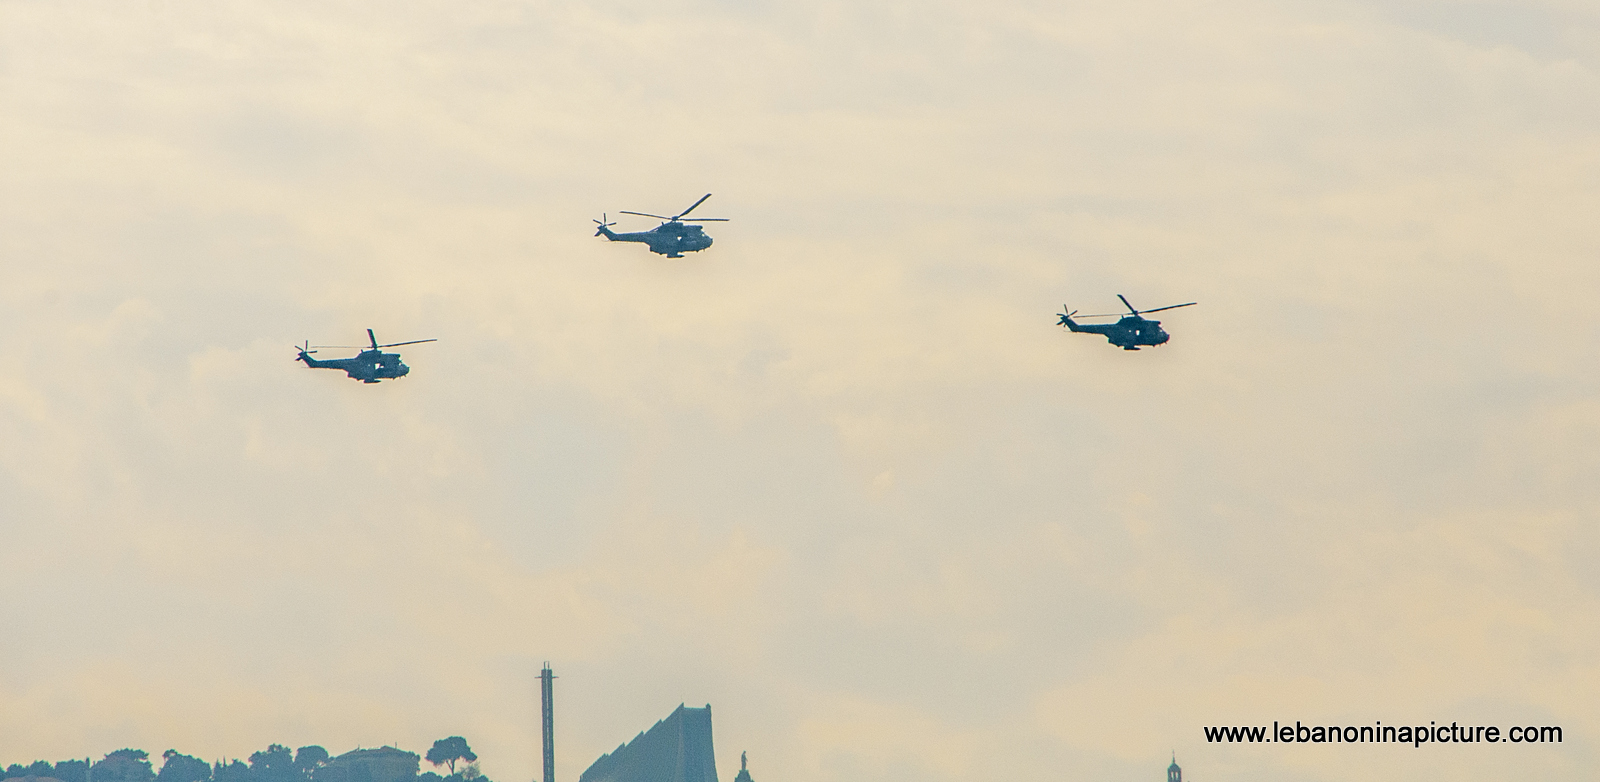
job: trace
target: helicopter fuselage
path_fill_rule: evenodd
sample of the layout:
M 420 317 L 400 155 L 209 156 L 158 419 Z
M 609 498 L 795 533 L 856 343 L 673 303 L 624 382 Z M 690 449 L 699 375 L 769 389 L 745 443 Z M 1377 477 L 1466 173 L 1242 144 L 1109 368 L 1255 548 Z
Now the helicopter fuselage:
M 701 251 L 713 245 L 713 239 L 705 233 L 702 226 L 671 221 L 647 231 L 622 233 L 611 231 L 607 226 L 601 225 L 596 235 L 604 236 L 610 241 L 646 243 L 651 252 L 671 258 L 681 258 L 683 253 Z
M 395 379 L 407 375 L 411 368 L 402 362 L 398 353 L 385 353 L 375 349 L 368 349 L 351 358 L 320 360 L 312 358 L 304 349 L 296 358 L 311 368 L 326 368 L 346 371 L 348 377 L 366 383 L 376 383 L 384 379 Z
M 1157 346 L 1169 341 L 1170 335 L 1160 327 L 1160 322 L 1133 315 L 1128 315 L 1111 324 L 1079 324 L 1069 316 L 1061 316 L 1061 325 L 1065 325 L 1071 332 L 1100 334 L 1106 337 L 1110 343 L 1126 350 L 1138 350 L 1142 347 Z

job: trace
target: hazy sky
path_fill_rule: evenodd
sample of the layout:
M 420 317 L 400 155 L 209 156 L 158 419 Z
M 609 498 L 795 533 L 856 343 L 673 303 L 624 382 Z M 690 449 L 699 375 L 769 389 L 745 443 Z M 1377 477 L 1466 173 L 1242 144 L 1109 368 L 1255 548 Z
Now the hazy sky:
M 563 782 L 682 703 L 713 706 L 721 775 L 730 780 L 745 749 L 758 782 L 1161 779 L 1171 751 L 1197 781 L 1580 779 L 1600 757 L 1600 13 L 1590 0 L 1467 3 L 1412 0 L 977 2 L 682 0 L 407 2 L 0 2 L 0 764 L 169 747 L 209 759 L 246 756 L 270 743 L 408 747 L 463 734 L 497 782 L 526 782 L 538 774 L 537 669 L 547 659 L 557 671 L 557 778 Z M 1563 725 L 1560 746 L 1206 745 L 1203 725 L 1272 723 Z M 714 248 L 678 261 L 593 237 L 593 217 L 680 210 L 708 191 Z M 382 341 L 439 338 L 404 350 L 411 377 L 371 387 L 293 363 L 293 342 L 355 344 L 371 326 Z M 1060 306 L 1115 312 L 1118 292 L 1143 306 L 1201 302 L 1162 316 L 1172 343 L 1133 354 L 1053 325 Z

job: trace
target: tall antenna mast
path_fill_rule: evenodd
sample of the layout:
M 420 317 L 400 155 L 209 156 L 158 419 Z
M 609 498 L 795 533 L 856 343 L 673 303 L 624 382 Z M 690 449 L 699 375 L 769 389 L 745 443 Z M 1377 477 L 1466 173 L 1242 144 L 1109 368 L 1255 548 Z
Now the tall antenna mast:
M 554 782 L 553 706 L 553 682 L 554 676 L 547 660 L 540 674 L 542 709 L 543 778 L 543 782 Z

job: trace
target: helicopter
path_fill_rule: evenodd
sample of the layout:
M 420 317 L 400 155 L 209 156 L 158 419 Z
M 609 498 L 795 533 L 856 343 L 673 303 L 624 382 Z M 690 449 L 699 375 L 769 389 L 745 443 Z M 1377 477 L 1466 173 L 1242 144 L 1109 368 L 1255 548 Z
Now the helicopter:
M 1121 317 L 1115 324 L 1079 324 L 1072 319 L 1076 312 L 1064 306 L 1063 314 L 1059 314 L 1059 325 L 1067 327 L 1070 331 L 1100 334 L 1106 337 L 1110 343 L 1126 350 L 1139 350 L 1141 346 L 1157 346 L 1169 341 L 1170 335 L 1160 327 L 1160 322 L 1142 317 L 1143 314 L 1189 306 L 1198 302 L 1192 302 L 1140 311 L 1133 307 L 1123 295 L 1117 294 L 1129 311 L 1129 315 L 1114 314 L 1082 316 L 1086 318 L 1109 317 Z
M 304 346 L 296 346 L 298 353 L 296 360 L 302 361 L 310 368 L 329 368 L 344 370 L 350 378 L 369 384 L 377 383 L 381 380 L 403 377 L 409 373 L 410 367 L 401 362 L 399 353 L 382 353 L 381 348 L 438 341 L 434 339 L 419 340 L 379 345 L 373 331 L 370 327 L 367 331 L 371 347 L 349 346 L 315 346 L 319 348 L 335 348 L 358 349 L 362 352 L 353 358 L 319 360 L 310 357 L 318 351 L 311 346 L 308 340 Z
M 615 223 L 607 221 L 607 215 L 603 214 L 602 219 L 593 221 L 599 226 L 595 236 L 604 236 L 610 241 L 637 242 L 646 243 L 651 252 L 664 255 L 668 258 L 683 258 L 682 253 L 699 251 L 708 248 L 714 241 L 705 233 L 703 227 L 692 223 L 716 221 L 727 221 L 727 218 L 700 218 L 686 220 L 682 219 L 710 197 L 708 193 L 688 208 L 671 217 L 628 211 L 621 213 L 655 218 L 666 221 L 653 229 L 641 232 L 619 233 L 609 230 Z

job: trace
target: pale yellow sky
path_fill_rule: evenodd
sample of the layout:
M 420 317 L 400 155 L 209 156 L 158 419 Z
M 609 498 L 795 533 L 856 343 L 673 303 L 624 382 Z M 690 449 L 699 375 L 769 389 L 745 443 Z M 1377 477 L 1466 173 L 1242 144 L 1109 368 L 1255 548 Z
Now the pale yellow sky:
M 558 672 L 558 778 L 566 781 L 681 703 L 713 705 L 720 771 L 730 778 L 744 749 L 759 781 L 1158 780 L 1173 750 L 1192 779 L 1265 781 L 1576 779 L 1600 763 L 1600 530 L 1600 229 L 1600 12 L 1580 2 L 854 2 L 48 3 L 0 0 L 0 612 L 0 764 L 171 748 L 206 758 L 246 756 L 270 743 L 409 747 L 463 734 L 498 782 L 537 775 L 536 668 L 548 659 Z M 1560 746 L 1208 746 L 1202 726 L 1299 720 L 1341 724 L 1447 721 L 1564 726 Z M 715 247 L 678 261 L 591 237 L 601 212 L 676 212 L 707 191 Z M 385 341 L 439 338 L 404 350 L 411 377 L 370 387 L 292 363 L 294 342 L 353 344 L 369 326 Z M 1053 326 L 1060 306 L 1112 312 L 1119 292 L 1142 306 L 1201 302 L 1161 316 L 1173 342 L 1133 354 Z

